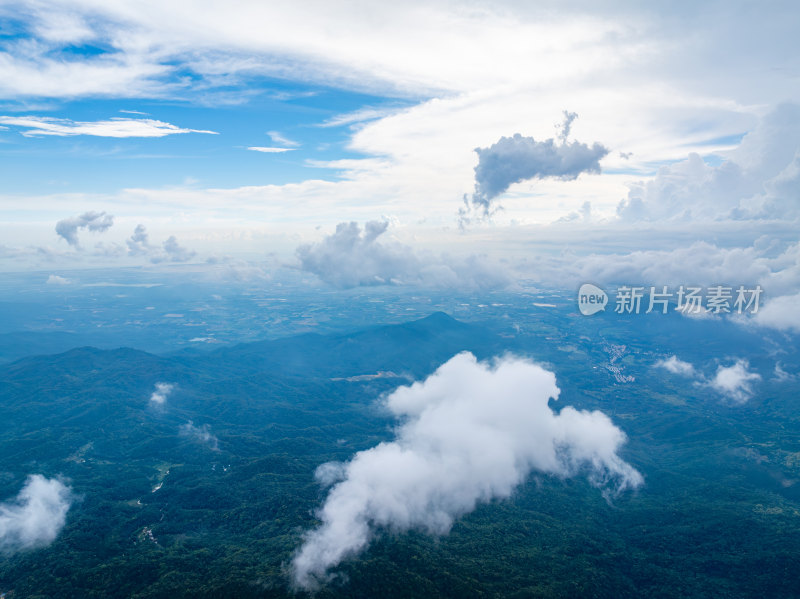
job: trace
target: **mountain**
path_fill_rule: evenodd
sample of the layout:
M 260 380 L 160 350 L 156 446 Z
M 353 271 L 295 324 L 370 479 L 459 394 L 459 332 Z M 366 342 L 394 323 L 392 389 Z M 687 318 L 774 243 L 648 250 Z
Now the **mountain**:
M 407 323 L 374 327 L 350 333 L 329 335 L 309 334 L 277 340 L 248 343 L 220 349 L 205 355 L 190 358 L 186 363 L 201 364 L 211 367 L 216 364 L 230 365 L 242 373 L 253 371 L 276 373 L 287 376 L 320 377 L 343 377 L 372 373 L 382 370 L 391 370 L 419 376 L 430 373 L 440 364 L 459 351 L 472 350 L 483 352 L 490 340 L 495 340 L 496 336 L 481 327 L 460 322 L 440 311 L 425 318 Z
M 624 455 L 646 478 L 641 492 L 607 499 L 585 480 L 534 476 L 510 498 L 489 503 L 458 520 L 448 537 L 437 538 L 421 533 L 381 534 L 364 555 L 339 567 L 340 578 L 319 591 L 316 597 L 543 597 L 800 596 L 800 579 L 792 573 L 800 556 L 798 415 L 792 389 L 764 380 L 763 400 L 740 406 L 724 405 L 704 387 L 685 383 L 652 368 L 654 340 L 631 327 L 592 332 L 590 318 L 566 328 L 545 324 L 514 336 L 436 313 L 422 320 L 328 335 L 308 335 L 237 345 L 202 354 L 156 355 L 132 349 L 75 348 L 59 354 L 27 357 L 0 367 L 0 500 L 15 497 L 30 473 L 63 478 L 76 496 L 62 532 L 48 548 L 0 555 L 0 590 L 7 598 L 194 597 L 294 597 L 286 570 L 325 493 L 313 476 L 319 464 L 345 460 L 392 437 L 395 423 L 379 405 L 382 394 L 426 376 L 456 353 L 467 350 L 484 359 L 510 351 L 535 357 L 557 373 L 563 396 L 554 405 L 603 410 L 629 435 Z M 635 382 L 618 382 L 620 375 L 634 374 Z M 161 392 L 163 403 L 150 399 Z

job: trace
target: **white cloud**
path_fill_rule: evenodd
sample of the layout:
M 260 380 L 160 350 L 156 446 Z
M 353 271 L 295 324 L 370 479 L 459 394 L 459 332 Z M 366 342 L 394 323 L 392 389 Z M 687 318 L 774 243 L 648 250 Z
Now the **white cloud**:
M 695 370 L 692 364 L 679 359 L 674 355 L 667 359 L 659 360 L 654 366 L 663 368 L 674 374 L 677 374 L 682 376 L 693 377 L 695 374 Z
M 195 251 L 187 249 L 179 244 L 175 236 L 171 236 L 164 241 L 161 248 L 151 245 L 149 241 L 149 235 L 144 225 L 140 224 L 136 226 L 133 234 L 126 240 L 127 252 L 129 256 L 148 256 L 153 264 L 166 263 L 164 262 L 180 263 L 187 262 L 193 259 L 197 254 Z
M 128 248 L 128 254 L 132 256 L 144 255 L 150 252 L 152 248 L 149 243 L 149 236 L 144 225 L 138 224 L 130 238 L 125 241 Z
M 51 285 L 60 285 L 58 286 L 69 285 L 73 283 L 70 279 L 57 275 L 51 274 L 46 281 L 46 284 Z
M 754 322 L 759 325 L 775 329 L 791 331 L 796 333 L 800 333 L 800 293 L 792 295 L 781 296 L 771 299 L 764 304 L 753 318 Z
M 620 203 L 618 212 L 622 219 L 660 221 L 668 220 L 771 219 L 796 218 L 800 215 L 800 197 L 797 192 L 800 175 L 798 164 L 800 153 L 800 104 L 781 104 L 764 116 L 735 149 L 725 153 L 727 160 L 717 166 L 708 165 L 698 153 L 691 153 L 687 159 L 661 168 L 653 179 L 632 185 L 627 198 Z
M 36 136 L 72 136 L 83 135 L 116 138 L 143 137 L 162 137 L 173 134 L 194 133 L 217 134 L 213 131 L 188 129 L 178 127 L 169 123 L 150 119 L 137 119 L 117 117 L 102 121 L 82 122 L 50 117 L 27 116 L 23 117 L 0 116 L 0 123 L 18 127 L 25 128 L 22 134 L 29 137 Z
M 174 383 L 157 382 L 155 385 L 155 389 L 150 397 L 150 403 L 157 406 L 163 406 L 165 403 L 167 398 L 174 390 L 176 386 Z
M 67 513 L 73 500 L 70 488 L 58 479 L 48 479 L 41 475 L 37 474 L 28 477 L 26 483 L 15 499 L 0 503 L 0 552 L 12 552 L 46 546 L 53 542 L 65 524 Z
M 762 379 L 760 375 L 749 370 L 749 363 L 745 360 L 739 359 L 731 366 L 725 367 L 720 364 L 714 378 L 709 381 L 710 386 L 717 391 L 737 403 L 744 403 L 753 396 L 752 382 Z
M 264 153 L 282 153 L 294 150 L 296 148 L 272 147 L 251 146 L 247 148 L 249 150 Z
M 267 134 L 270 138 L 272 142 L 281 146 L 297 147 L 301 145 L 299 143 L 293 140 L 287 138 L 278 131 L 268 131 Z
M 366 107 L 327 121 L 331 125 L 355 124 L 347 150 L 367 158 L 329 163 L 341 171 L 335 180 L 221 189 L 166 188 L 129 190 L 97 199 L 95 206 L 108 206 L 105 200 L 147 211 L 173 214 L 189 205 L 194 218 L 230 237 L 249 235 L 255 220 L 280 208 L 280 231 L 308 237 L 314 226 L 393 215 L 407 225 L 424 220 L 429 241 L 454 224 L 463 193 L 472 191 L 477 146 L 485 148 L 515 130 L 540 141 L 553 135 L 553 116 L 566 106 L 582 115 L 574 127 L 578 140 L 600 140 L 613 151 L 603 159 L 604 175 L 564 182 L 550 178 L 512 184 L 503 194 L 504 213 L 476 236 L 455 241 L 464 245 L 492 238 L 494 249 L 516 235 L 516 248 L 527 257 L 541 230 L 524 231 L 518 225 L 545 224 L 585 213 L 562 231 L 583 238 L 578 223 L 604 224 L 612 241 L 627 222 L 673 223 L 681 225 L 724 216 L 751 220 L 791 212 L 798 204 L 792 192 L 799 164 L 793 161 L 791 110 L 763 119 L 756 134 L 753 125 L 775 99 L 796 94 L 786 73 L 795 67 L 794 39 L 799 12 L 788 5 L 755 14 L 729 16 L 709 31 L 695 6 L 643 7 L 573 3 L 531 6 L 512 2 L 482 6 L 412 2 L 398 6 L 379 4 L 366 8 L 352 3 L 291 7 L 244 1 L 235 12 L 223 9 L 195 10 L 180 0 L 137 10 L 129 2 L 52 1 L 38 2 L 36 12 L 22 4 L 8 8 L 41 34 L 41 40 L 10 41 L 0 59 L 0 93 L 8 98 L 151 96 L 200 102 L 220 84 L 232 95 L 244 96 L 258 87 L 249 77 L 273 73 L 297 83 L 314 82 L 405 97 L 407 106 L 396 108 Z M 628 184 L 635 185 L 628 199 L 644 198 L 645 216 L 627 213 L 620 224 L 611 221 Z M 59 52 L 70 39 L 86 39 L 108 51 L 92 57 Z M 639 238 L 616 244 L 604 241 L 614 253 L 625 254 L 650 239 L 640 231 Z M 679 239 L 687 246 L 700 239 L 722 248 L 712 233 L 696 229 Z M 643 182 L 659 164 L 676 161 L 649 192 Z M 743 152 L 731 152 L 738 135 L 750 130 Z M 713 166 L 725 155 L 739 168 Z M 714 53 L 724 50 L 731 59 L 721 64 Z M 740 44 L 742 30 L 752 42 L 747 50 Z M 692 220 L 680 222 L 689 207 Z M 592 211 L 580 211 L 588 200 Z
M 470 353 L 462 353 L 449 360 L 425 381 L 397 389 L 384 400 L 388 409 L 401 420 L 394 440 L 360 452 L 342 466 L 323 465 L 318 472 L 319 480 L 329 483 L 339 477 L 318 513 L 321 525 L 307 534 L 293 561 L 294 582 L 301 588 L 311 588 L 326 580 L 328 569 L 365 549 L 377 529 L 387 528 L 396 531 L 419 529 L 432 534 L 446 534 L 456 518 L 475 509 L 477 504 L 508 497 L 533 471 L 565 477 L 585 472 L 596 486 L 611 484 L 616 492 L 642 485 L 643 477 L 617 454 L 626 437 L 604 413 L 580 411 L 568 406 L 556 414 L 547 403 L 560 394 L 553 374 L 524 359 L 506 357 L 491 364 L 480 363 Z
M 510 278 L 499 265 L 478 256 L 459 258 L 419 254 L 410 247 L 394 241 L 379 242 L 380 237 L 386 234 L 389 222 L 370 221 L 365 224 L 363 231 L 356 222 L 340 223 L 335 232 L 317 243 L 300 245 L 296 250 L 301 269 L 315 274 L 324 281 L 335 286 L 345 288 L 360 286 L 417 284 L 429 287 L 449 288 L 462 287 L 475 289 L 504 287 L 510 284 Z
M 210 432 L 210 427 L 208 424 L 204 424 L 198 427 L 194 425 L 192 421 L 189 421 L 179 427 L 179 433 L 181 436 L 185 436 L 207 446 L 214 451 L 218 451 L 218 438 Z
M 336 127 L 361 123 L 386 117 L 399 111 L 401 109 L 393 108 L 384 108 L 382 109 L 367 107 L 351 112 L 337 115 L 319 124 L 320 127 Z
M 79 242 L 77 234 L 80 229 L 86 229 L 93 232 L 103 232 L 109 229 L 113 224 L 113 216 L 104 212 L 96 212 L 90 211 L 75 217 L 72 217 L 58 221 L 55 228 L 58 235 L 67 241 L 70 246 L 79 247 Z
M 181 263 L 190 261 L 196 256 L 196 252 L 188 249 L 179 244 L 175 236 L 171 236 L 161 244 L 164 251 L 151 257 L 151 262 L 156 263 L 166 262 Z

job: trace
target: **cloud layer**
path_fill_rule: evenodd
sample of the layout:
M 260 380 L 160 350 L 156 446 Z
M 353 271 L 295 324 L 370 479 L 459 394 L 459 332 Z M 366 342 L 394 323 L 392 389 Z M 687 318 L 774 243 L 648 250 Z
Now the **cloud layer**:
M 64 525 L 67 513 L 73 500 L 70 488 L 57 479 L 48 479 L 40 474 L 30 475 L 15 499 L 0 503 L 0 551 L 4 553 L 43 547 L 53 542 Z
M 398 389 L 386 398 L 386 407 L 401 420 L 395 440 L 358 453 L 347 464 L 326 464 L 318 469 L 317 478 L 326 485 L 335 482 L 318 514 L 321 525 L 307 534 L 293 561 L 293 578 L 298 587 L 309 589 L 326 580 L 329 569 L 364 549 L 377 530 L 404 531 L 415 528 L 434 534 L 447 534 L 456 518 L 473 510 L 477 504 L 507 496 L 534 471 L 565 477 L 585 472 L 595 486 L 610 485 L 617 492 L 642 485 L 643 477 L 617 453 L 627 437 L 603 412 L 578 411 L 568 406 L 556 414 L 547 403 L 560 394 L 553 374 L 528 361 L 510 356 L 491 363 L 479 363 L 473 355 L 464 352 L 452 358 L 427 379 Z

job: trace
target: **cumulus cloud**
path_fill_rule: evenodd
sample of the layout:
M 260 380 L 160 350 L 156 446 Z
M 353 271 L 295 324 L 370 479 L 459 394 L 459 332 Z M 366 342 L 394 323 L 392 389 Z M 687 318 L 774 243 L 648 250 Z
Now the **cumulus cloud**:
M 396 242 L 379 240 L 388 230 L 388 222 L 371 221 L 366 223 L 363 229 L 355 222 L 338 224 L 334 233 L 317 243 L 301 245 L 296 251 L 301 269 L 316 275 L 322 280 L 332 285 L 343 288 L 362 286 L 415 284 L 437 288 L 450 288 L 459 287 L 475 289 L 506 287 L 511 281 L 504 269 L 482 257 L 473 255 L 465 258 L 419 254 L 410 247 Z
M 691 153 L 687 159 L 661 168 L 653 179 L 631 185 L 627 198 L 620 202 L 616 212 L 622 220 L 635 221 L 744 220 L 798 218 L 800 212 L 800 105 L 783 103 L 762 118 L 757 126 L 744 137 L 738 147 L 725 155 L 725 160 L 719 165 L 708 164 L 698 153 Z
M 137 119 L 117 117 L 102 121 L 86 122 L 75 121 L 50 117 L 32 116 L 15 117 L 11 116 L 0 116 L 0 123 L 23 128 L 22 135 L 29 137 L 40 136 L 71 136 L 84 135 L 100 137 L 120 138 L 137 137 L 162 137 L 173 134 L 196 133 L 217 134 L 213 131 L 186 129 L 161 121 L 149 119 Z
M 200 426 L 195 426 L 192 421 L 189 421 L 179 427 L 179 434 L 189 438 L 207 446 L 214 451 L 218 451 L 218 438 L 210 432 L 210 427 L 207 423 Z
M 152 248 L 149 243 L 149 236 L 144 225 L 140 224 L 135 227 L 134 232 L 126 242 L 128 249 L 128 254 L 133 256 L 144 255 L 150 252 Z
M 800 333 L 800 293 L 797 294 L 777 297 L 770 300 L 763 306 L 753 318 L 754 322 L 759 325 L 775 329 L 793 331 L 791 332 Z
M 38 474 L 30 475 L 16 498 L 0 503 L 0 550 L 4 553 L 46 546 L 53 542 L 65 524 L 67 513 L 73 500 L 70 488 L 57 479 L 50 479 Z
M 744 403 L 753 395 L 752 382 L 762 379 L 760 375 L 749 370 L 749 363 L 745 360 L 739 359 L 731 366 L 725 367 L 720 365 L 713 379 L 709 380 L 709 385 L 714 389 L 737 403 Z
M 692 364 L 679 359 L 674 355 L 666 359 L 659 360 L 655 365 L 657 367 L 663 368 L 672 373 L 684 376 L 691 377 L 695 376 L 695 370 Z
M 329 569 L 364 550 L 377 530 L 386 529 L 399 532 L 415 528 L 433 534 L 447 534 L 456 518 L 475 509 L 477 504 L 508 496 L 534 471 L 566 478 L 585 471 L 593 485 L 610 486 L 609 493 L 642 486 L 643 477 L 617 454 L 627 437 L 603 412 L 580 411 L 568 406 L 556 414 L 547 403 L 559 395 L 554 374 L 524 359 L 506 357 L 491 364 L 478 362 L 474 356 L 464 352 L 452 358 L 425 381 L 397 389 L 385 399 L 386 407 L 402 421 L 394 440 L 357 453 L 347 464 L 320 466 L 316 477 L 327 484 L 336 481 L 318 514 L 321 524 L 307 534 L 292 563 L 294 583 L 309 590 L 326 580 Z
M 475 189 L 471 198 L 465 197 L 465 208 L 461 212 L 462 220 L 468 216 L 470 209 L 477 208 L 485 216 L 490 213 L 492 200 L 504 192 L 513 184 L 532 179 L 554 178 L 567 181 L 576 179 L 581 173 L 600 173 L 600 160 L 608 154 L 608 149 L 596 142 L 591 146 L 576 141 L 569 143 L 567 139 L 577 114 L 565 111 L 565 120 L 561 126 L 558 142 L 552 138 L 538 142 L 532 137 L 524 137 L 518 133 L 511 137 L 503 137 L 489 148 L 475 148 L 480 160 L 475 169 Z
M 65 240 L 70 246 L 79 247 L 78 231 L 81 229 L 86 229 L 93 232 L 103 232 L 110 228 L 113 224 L 113 216 L 104 212 L 99 212 L 89 211 L 77 216 L 64 219 L 57 222 L 55 229 L 58 235 Z
M 162 244 L 161 248 L 151 245 L 149 239 L 149 235 L 144 225 L 138 224 L 133 233 L 126 241 L 129 256 L 149 256 L 152 263 L 172 262 L 177 263 L 190 261 L 196 256 L 196 252 L 188 249 L 180 245 L 175 236 L 171 236 Z
M 162 244 L 163 252 L 151 257 L 151 262 L 155 263 L 166 262 L 185 262 L 189 261 L 196 256 L 196 252 L 188 249 L 179 244 L 175 236 L 171 236 Z
M 157 406 L 162 406 L 165 404 L 166 400 L 175 388 L 175 384 L 171 383 L 157 382 L 155 385 L 155 389 L 150 397 L 150 403 Z

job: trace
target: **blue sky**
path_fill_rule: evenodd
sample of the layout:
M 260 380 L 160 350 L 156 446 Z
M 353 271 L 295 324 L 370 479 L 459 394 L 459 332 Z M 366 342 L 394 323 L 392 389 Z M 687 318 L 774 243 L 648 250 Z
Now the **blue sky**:
M 355 111 L 365 106 L 398 107 L 406 103 L 398 100 L 309 85 L 299 86 L 273 80 L 263 80 L 256 83 L 260 94 L 241 104 L 215 106 L 175 100 L 123 100 L 90 98 L 53 103 L 47 111 L 35 111 L 37 116 L 81 122 L 93 122 L 114 119 L 150 119 L 172 124 L 180 128 L 215 132 L 211 133 L 183 133 L 150 138 L 140 137 L 115 138 L 90 135 L 58 136 L 36 134 L 29 126 L 8 125 L 0 150 L 4 192 L 43 194 L 65 192 L 111 193 L 124 187 L 198 185 L 213 187 L 229 187 L 299 182 L 309 178 L 336 179 L 336 171 L 312 166 L 307 161 L 362 157 L 347 148 L 350 131 L 348 125 L 332 126 L 326 124 L 337 116 Z M 22 106 L 7 106 L 3 116 L 13 118 L 32 114 Z M 287 148 L 284 153 L 267 153 L 248 150 L 252 147 Z
M 574 278 L 590 266 L 610 275 L 623 266 L 642 278 L 674 275 L 676 256 L 688 247 L 710 247 L 721 264 L 702 270 L 695 259 L 683 264 L 692 277 L 718 277 L 736 271 L 771 280 L 780 294 L 793 292 L 800 201 L 796 194 L 799 149 L 800 11 L 794 3 L 707 2 L 658 4 L 551 2 L 268 3 L 244 1 L 233 7 L 185 2 L 38 0 L 0 3 L 0 259 L 4 270 L 200 264 L 266 263 L 308 270 L 329 281 L 395 284 L 410 280 L 445 286 L 508 270 L 499 280 L 559 277 L 572 267 Z M 373 273 L 327 273 L 341 265 Z M 746 265 L 731 266 L 734 255 L 746 256 Z M 642 257 L 663 265 L 655 271 Z

